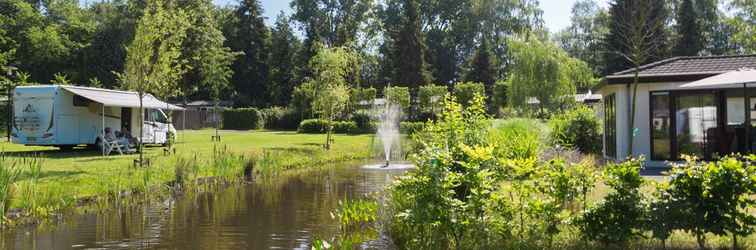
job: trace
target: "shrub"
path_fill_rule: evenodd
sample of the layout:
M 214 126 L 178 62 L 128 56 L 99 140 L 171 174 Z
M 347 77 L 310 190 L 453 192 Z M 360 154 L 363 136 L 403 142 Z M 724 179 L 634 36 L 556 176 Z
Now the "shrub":
M 498 113 L 502 109 L 506 106 L 507 102 L 507 86 L 505 82 L 499 81 L 500 82 L 496 82 L 493 88 L 493 94 L 492 99 L 494 111 Z
M 437 85 L 429 84 L 431 85 L 420 86 L 418 90 L 418 99 L 421 112 L 426 113 L 434 113 L 433 111 L 439 111 L 440 111 L 440 107 L 436 110 L 435 107 L 439 105 L 443 99 L 443 98 L 448 92 L 447 87 L 442 85 Z
M 495 125 L 495 129 L 491 135 L 491 140 L 495 141 L 496 146 L 495 151 L 499 157 L 506 159 L 520 159 L 537 158 L 542 149 L 543 141 L 545 136 L 543 132 L 547 129 L 537 120 L 520 118 L 516 118 L 503 121 Z
M 700 247 L 705 248 L 705 234 L 725 235 L 729 233 L 733 236 L 733 249 L 737 248 L 737 237 L 750 235 L 756 225 L 756 216 L 748 212 L 748 207 L 756 204 L 754 196 L 756 192 L 756 166 L 744 163 L 732 157 L 726 157 L 717 162 L 699 163 L 693 158 L 688 158 L 685 165 L 674 166 L 667 191 L 671 200 L 681 203 L 675 205 L 677 215 L 669 219 L 676 221 L 672 228 L 679 228 L 694 234 Z
M 325 133 L 328 125 L 328 121 L 320 119 L 309 119 L 301 122 L 298 131 L 300 133 L 305 133 L 316 134 Z M 333 133 L 341 133 L 350 134 L 358 132 L 358 128 L 356 123 L 352 121 L 334 121 L 333 124 Z
M 371 115 L 366 111 L 358 111 L 354 113 L 353 112 L 351 119 L 351 121 L 353 121 L 357 127 L 357 131 L 354 132 L 358 133 L 374 133 L 376 129 L 376 125 L 372 122 Z
M 599 153 L 602 147 L 601 128 L 602 127 L 599 119 L 591 108 L 581 105 L 564 113 L 553 116 L 549 122 L 551 130 L 551 138 L 554 144 L 568 147 L 575 148 L 585 153 Z
M 472 101 L 473 97 L 477 94 L 485 97 L 485 86 L 481 83 L 466 82 L 462 82 L 455 84 L 454 89 L 454 94 L 460 104 L 466 106 Z
M 369 108 L 369 105 L 365 107 L 366 106 L 361 106 L 359 103 L 363 101 L 372 102 L 376 97 L 377 93 L 376 89 L 372 87 L 367 87 L 369 88 L 352 88 L 350 94 L 350 98 L 351 102 L 354 107 L 367 108 Z
M 625 162 L 608 166 L 604 171 L 605 183 L 611 190 L 609 194 L 605 197 L 603 201 L 588 209 L 584 213 L 577 221 L 582 233 L 585 238 L 607 244 L 619 243 L 623 244 L 641 235 L 640 231 L 643 227 L 644 209 L 641 205 L 641 197 L 639 190 L 643 182 L 640 172 L 641 164 L 642 160 L 636 160 L 632 159 Z
M 273 107 L 260 110 L 261 114 L 264 119 L 264 128 L 274 130 L 296 130 L 300 122 L 300 115 L 293 109 L 278 107 Z
M 222 114 L 223 124 L 223 129 L 242 130 L 259 129 L 263 127 L 264 120 L 259 110 L 255 108 L 242 108 L 238 109 L 230 109 L 224 110 Z
M 410 106 L 410 95 L 408 87 L 386 87 L 384 90 L 384 96 L 389 104 L 390 103 L 399 104 L 405 112 Z
M 420 131 L 424 128 L 425 124 L 424 122 L 401 122 L 400 125 L 400 133 L 410 135 L 412 135 Z

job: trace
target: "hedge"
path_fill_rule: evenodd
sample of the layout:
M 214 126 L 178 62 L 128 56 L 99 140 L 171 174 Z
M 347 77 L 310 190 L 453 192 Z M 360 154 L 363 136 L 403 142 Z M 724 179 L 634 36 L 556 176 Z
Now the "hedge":
M 411 135 L 422 130 L 424 128 L 425 124 L 424 122 L 401 122 L 400 125 L 400 133 Z
M 320 119 L 310 119 L 304 120 L 300 123 L 298 130 L 299 133 L 316 134 L 326 133 L 326 128 L 328 121 Z M 333 124 L 333 133 L 349 134 L 353 134 L 359 132 L 357 125 L 354 121 L 335 121 Z
M 386 87 L 384 90 L 384 96 L 387 102 L 391 103 L 400 104 L 403 110 L 407 110 L 410 106 L 410 97 L 409 88 L 405 87 Z
M 454 94 L 457 99 L 457 102 L 465 106 L 469 104 L 472 100 L 476 92 L 482 96 L 485 96 L 485 89 L 484 85 L 480 83 L 468 82 L 457 83 L 454 87 Z
M 431 112 L 435 106 L 439 105 L 443 100 L 444 96 L 448 93 L 447 87 L 442 85 L 437 85 L 429 84 L 431 85 L 420 86 L 418 92 L 418 98 L 421 112 Z M 443 108 L 437 108 L 439 112 Z
M 277 130 L 296 130 L 301 122 L 300 115 L 296 110 L 288 108 L 276 107 L 261 109 L 260 111 L 264 120 L 264 125 L 262 126 L 266 129 Z
M 230 109 L 224 110 L 222 114 L 223 124 L 222 129 L 238 130 L 242 130 L 259 129 L 263 127 L 264 120 L 261 113 L 258 109 L 254 108 L 242 108 L 240 109 Z

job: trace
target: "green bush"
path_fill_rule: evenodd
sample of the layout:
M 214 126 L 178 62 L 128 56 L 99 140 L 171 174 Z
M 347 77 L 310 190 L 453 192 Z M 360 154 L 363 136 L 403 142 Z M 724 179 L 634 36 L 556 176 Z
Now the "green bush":
M 491 136 L 491 140 L 495 141 L 497 155 L 506 159 L 523 159 L 536 158 L 542 150 L 546 129 L 544 125 L 537 120 L 521 118 L 515 118 L 502 121 L 497 123 Z
M 377 94 L 377 90 L 376 89 L 372 87 L 367 87 L 369 88 L 353 88 L 351 89 L 350 98 L 351 102 L 354 107 L 366 108 L 370 108 L 370 106 L 369 105 L 365 107 L 361 107 L 359 103 L 363 101 L 366 101 L 371 102 L 375 99 Z
M 223 111 L 222 116 L 223 124 L 222 129 L 240 130 L 244 130 L 257 129 L 263 128 L 264 119 L 261 113 L 258 109 L 254 108 L 241 108 L 239 109 L 228 109 Z
M 447 87 L 442 85 L 435 85 L 431 84 L 429 85 L 421 86 L 418 90 L 418 99 L 419 103 L 420 111 L 424 113 L 433 113 L 434 109 L 437 112 L 441 110 L 440 104 L 443 100 L 444 96 L 448 93 Z
M 301 122 L 298 129 L 298 132 L 301 133 L 318 134 L 327 132 L 328 121 L 320 119 L 309 119 Z M 333 124 L 333 133 L 351 134 L 359 132 L 357 125 L 354 121 L 334 121 Z
M 424 122 L 401 122 L 400 125 L 400 133 L 410 135 L 412 135 L 420 131 L 424 128 L 425 124 Z
M 389 104 L 390 103 L 399 104 L 405 111 L 409 109 L 410 105 L 410 95 L 408 87 L 386 87 L 384 90 L 384 96 Z
M 374 133 L 376 129 L 375 125 L 372 121 L 370 113 L 366 111 L 358 111 L 354 113 L 353 113 L 351 118 L 350 120 L 354 122 L 357 127 L 357 129 L 356 133 Z
M 692 158 L 686 159 L 687 163 L 673 168 L 669 185 L 661 191 L 667 193 L 669 199 L 675 203 L 670 206 L 678 209 L 670 211 L 670 215 L 666 220 L 666 229 L 680 229 L 694 234 L 700 247 L 705 248 L 705 238 L 707 233 L 718 235 L 733 235 L 733 249 L 736 249 L 737 237 L 744 237 L 752 233 L 756 224 L 756 216 L 747 210 L 756 203 L 756 167 L 732 157 L 726 157 L 716 162 L 700 163 Z M 665 239 L 662 232 L 659 238 Z
M 506 106 L 507 102 L 507 86 L 505 82 L 501 81 L 499 81 L 494 85 L 493 90 L 492 103 L 493 101 L 493 107 L 497 113 Z
M 459 103 L 465 106 L 467 106 L 472 100 L 476 93 L 482 96 L 485 96 L 485 88 L 482 83 L 466 82 L 461 82 L 454 85 L 454 95 Z
M 582 105 L 563 113 L 553 116 L 549 122 L 551 130 L 551 139 L 554 144 L 577 149 L 585 153 L 600 153 L 602 146 L 602 127 L 599 119 L 591 108 Z
M 625 162 L 608 166 L 604 172 L 605 184 L 610 187 L 611 191 L 602 201 L 585 211 L 582 217 L 578 218 L 577 223 L 584 237 L 590 240 L 598 241 L 606 245 L 611 244 L 624 244 L 633 239 L 640 237 L 643 229 L 644 229 L 643 218 L 645 218 L 645 210 L 642 204 L 642 199 L 639 189 L 643 182 L 640 172 L 642 160 L 630 160 Z
M 270 108 L 261 109 L 260 111 L 264 120 L 264 128 L 274 130 L 296 130 L 300 122 L 300 116 L 294 109 L 278 107 L 272 107 Z

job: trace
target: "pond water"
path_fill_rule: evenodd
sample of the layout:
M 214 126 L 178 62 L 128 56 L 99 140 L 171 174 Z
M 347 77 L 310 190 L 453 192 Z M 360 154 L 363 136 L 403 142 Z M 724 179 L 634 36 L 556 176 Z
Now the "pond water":
M 63 223 L 50 227 L 22 227 L 4 231 L 0 237 L 0 246 L 5 249 L 308 249 L 316 238 L 328 240 L 338 233 L 338 224 L 329 214 L 338 206 L 339 200 L 361 198 L 380 191 L 397 176 L 403 174 L 407 169 L 395 169 L 391 170 L 362 168 L 360 164 L 353 163 L 346 166 L 337 166 L 324 169 L 292 172 L 273 178 L 259 179 L 252 183 L 216 189 L 212 192 L 190 194 L 126 208 L 114 209 L 99 213 L 85 213 L 71 216 Z M 381 249 L 392 248 L 389 240 L 379 239 L 362 244 L 362 249 Z

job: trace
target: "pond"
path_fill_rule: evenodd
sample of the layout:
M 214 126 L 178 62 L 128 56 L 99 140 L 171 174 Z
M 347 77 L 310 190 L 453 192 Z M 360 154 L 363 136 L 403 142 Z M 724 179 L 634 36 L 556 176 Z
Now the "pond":
M 338 206 L 339 200 L 361 198 L 380 191 L 397 176 L 403 174 L 406 169 L 384 170 L 361 168 L 362 164 L 352 163 L 323 169 L 291 172 L 272 178 L 261 178 L 249 184 L 241 184 L 223 188 L 214 188 L 212 192 L 202 192 L 164 199 L 126 208 L 111 209 L 98 213 L 82 213 L 70 216 L 64 223 L 48 227 L 21 227 L 3 231 L 0 240 L 0 246 L 5 249 L 178 249 L 310 249 L 312 242 L 317 239 L 329 240 L 338 233 L 338 224 L 329 214 Z M 382 249 L 391 248 L 390 242 L 383 237 L 361 245 L 365 249 Z

